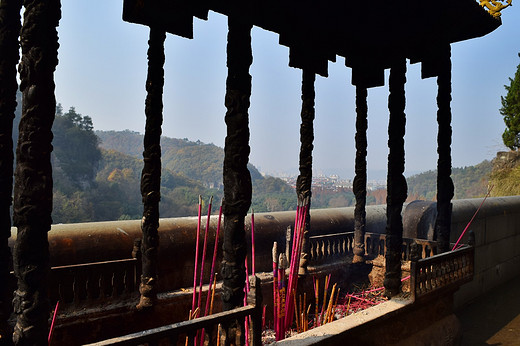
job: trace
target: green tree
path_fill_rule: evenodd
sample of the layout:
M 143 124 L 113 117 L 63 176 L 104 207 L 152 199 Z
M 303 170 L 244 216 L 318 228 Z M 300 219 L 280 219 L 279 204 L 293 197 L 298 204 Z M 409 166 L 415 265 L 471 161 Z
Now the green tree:
M 516 150 L 520 148 L 520 64 L 518 64 L 514 79 L 509 78 L 510 82 L 510 86 L 504 85 L 507 92 L 506 97 L 501 97 L 502 108 L 500 110 L 501 115 L 504 117 L 504 121 L 506 125 L 506 128 L 502 136 L 505 145 L 512 150 Z
M 53 127 L 54 140 L 53 138 L 54 153 L 56 160 L 56 164 L 71 181 L 75 185 L 83 189 L 91 185 L 94 180 L 98 163 L 101 158 L 101 153 L 98 147 L 98 139 L 93 130 L 92 119 L 87 116 L 84 117 L 80 114 L 76 112 L 74 107 L 70 107 L 69 111 L 61 116 L 62 110 L 61 105 L 59 105 Z

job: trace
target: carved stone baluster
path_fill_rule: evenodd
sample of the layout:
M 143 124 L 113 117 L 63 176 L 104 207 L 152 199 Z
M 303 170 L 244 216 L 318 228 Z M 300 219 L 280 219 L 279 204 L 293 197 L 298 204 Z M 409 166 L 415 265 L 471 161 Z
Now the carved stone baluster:
M 7 322 L 12 309 L 12 293 L 9 289 L 9 275 L 12 259 L 11 251 L 8 245 L 8 240 L 11 234 L 11 220 L 10 211 L 12 200 L 13 176 L 13 149 L 12 134 L 14 113 L 17 105 L 16 98 L 16 92 L 18 88 L 16 77 L 16 65 L 19 60 L 19 44 L 18 39 L 21 25 L 20 18 L 21 0 L 6 0 L 0 2 L 0 123 L 0 284 L 0 338 L 5 338 L 13 332 Z
M 162 111 L 163 107 L 162 99 L 164 80 L 164 71 L 163 67 L 165 59 L 164 52 L 164 43 L 166 35 L 164 29 L 151 27 L 150 31 L 148 55 L 148 74 L 146 84 L 147 93 L 145 110 L 146 116 L 146 126 L 144 140 L 144 150 L 143 155 L 144 165 L 141 177 L 141 193 L 144 208 L 142 222 L 142 231 L 143 235 L 141 247 L 142 259 L 142 271 L 140 289 L 140 300 L 137 307 L 139 311 L 153 306 L 156 299 L 157 289 L 157 254 L 159 243 L 158 229 L 159 225 L 159 212 L 161 169 L 161 151 L 160 140 L 163 117 Z
M 314 88 L 315 78 L 315 73 L 309 71 L 304 69 L 302 72 L 302 105 L 301 114 L 300 137 L 301 147 L 300 145 L 299 168 L 300 173 L 297 179 L 296 186 L 297 197 L 300 205 L 304 205 L 307 200 L 307 212 L 303 235 L 302 246 L 299 269 L 299 275 L 303 275 L 307 274 L 309 245 L 310 216 L 311 198 L 312 194 L 311 190 L 312 176 L 312 156 L 314 136 L 313 123 L 315 116 L 315 92 Z
M 452 134 L 451 121 L 452 117 L 450 104 L 451 100 L 451 55 L 449 44 L 441 56 L 439 72 L 437 81 L 438 87 L 437 103 L 438 105 L 437 120 L 438 124 L 438 135 L 437 139 L 438 145 L 438 161 L 437 168 L 438 172 L 437 181 L 437 217 L 435 225 L 435 233 L 439 242 L 439 253 L 445 252 L 450 250 L 449 246 L 451 227 L 451 218 L 452 206 L 451 201 L 454 195 L 454 186 L 451 177 L 451 144 Z
M 56 0 L 25 0 L 24 23 L 21 32 L 22 57 L 19 68 L 21 82 L 20 87 L 23 95 L 22 104 L 22 115 L 19 127 L 19 137 L 17 147 L 17 163 L 15 171 L 13 222 L 18 231 L 14 254 L 14 268 L 18 281 L 18 285 L 13 303 L 17 318 L 13 336 L 14 344 L 43 345 L 47 343 L 48 329 L 47 323 L 50 308 L 47 296 L 47 282 L 49 269 L 49 254 L 47 233 L 51 227 L 52 197 L 52 170 L 51 166 L 52 136 L 51 130 L 56 110 L 55 89 L 53 75 L 58 61 L 57 52 L 59 44 L 56 28 L 61 16 L 60 2 Z
M 223 203 L 224 223 L 223 258 L 221 266 L 221 271 L 223 279 L 222 292 L 223 309 L 226 311 L 243 305 L 245 278 L 245 266 L 246 246 L 244 221 L 251 204 L 252 190 L 251 177 L 247 167 L 250 151 L 249 142 L 248 111 L 250 103 L 251 87 L 251 77 L 249 73 L 249 68 L 252 62 L 251 37 L 252 25 L 246 15 L 240 17 L 237 13 L 228 15 L 228 29 L 227 60 L 228 74 L 226 85 L 225 105 L 227 109 L 225 120 L 227 127 L 227 134 L 225 142 L 223 175 L 224 189 L 224 199 Z M 241 331 L 243 324 L 243 320 L 230 325 L 228 331 L 228 339 L 243 338 Z
M 367 163 L 366 159 L 367 153 L 367 129 L 368 125 L 367 118 L 368 114 L 367 97 L 367 88 L 360 86 L 356 86 L 356 133 L 355 137 L 356 147 L 355 172 L 355 177 L 353 183 L 353 190 L 356 200 L 354 215 L 355 219 L 354 238 L 354 254 L 353 263 L 360 263 L 364 262 L 364 257 L 365 251 L 364 242 L 366 222 L 367 168 Z
M 406 63 L 406 59 L 400 59 L 394 63 L 391 69 L 389 85 L 390 90 L 389 101 L 390 118 L 388 131 L 389 135 L 388 175 L 387 182 L 388 190 L 387 201 L 386 252 L 386 269 L 384 282 L 385 290 L 385 294 L 390 297 L 397 295 L 400 291 L 401 287 L 401 254 L 403 227 L 401 215 L 402 208 L 407 196 L 407 185 L 405 177 L 403 176 L 405 159 L 404 146 L 405 125 L 406 121 L 405 112 L 405 103 Z

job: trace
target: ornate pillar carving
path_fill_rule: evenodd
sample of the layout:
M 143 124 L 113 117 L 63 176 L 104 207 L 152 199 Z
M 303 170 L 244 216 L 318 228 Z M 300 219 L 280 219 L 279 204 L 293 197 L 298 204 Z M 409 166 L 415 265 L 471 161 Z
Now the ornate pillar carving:
M 308 199 L 308 205 L 305 225 L 302 243 L 302 251 L 300 259 L 299 275 L 303 275 L 307 273 L 309 250 L 310 211 L 312 190 L 311 192 L 312 174 L 312 156 L 314 135 L 313 132 L 313 123 L 315 116 L 315 91 L 314 87 L 315 81 L 315 73 L 304 69 L 302 72 L 302 106 L 301 115 L 300 138 L 301 143 L 299 161 L 299 169 L 300 173 L 297 179 L 296 185 L 296 189 L 298 201 L 298 205 L 303 206 Z
M 141 177 L 141 192 L 143 204 L 142 232 L 143 236 L 141 244 L 142 262 L 142 271 L 140 288 L 141 298 L 137 306 L 139 310 L 152 307 L 155 301 L 157 292 L 157 254 L 159 243 L 158 229 L 159 225 L 159 213 L 161 170 L 161 154 L 160 137 L 162 132 L 161 127 L 163 119 L 163 104 L 162 100 L 164 81 L 164 71 L 163 67 L 165 59 L 164 51 L 165 31 L 160 28 L 150 27 L 148 55 L 148 72 L 146 84 L 147 95 L 145 109 L 146 119 L 143 156 L 144 164 Z
M 438 145 L 438 163 L 437 168 L 438 172 L 437 181 L 437 217 L 435 225 L 435 233 L 439 242 L 439 252 L 445 252 L 450 250 L 449 241 L 450 243 L 451 221 L 452 204 L 451 201 L 454 196 L 454 186 L 451 177 L 451 146 L 452 134 L 451 121 L 452 117 L 451 110 L 451 50 L 449 44 L 441 55 L 439 63 L 439 72 L 437 80 L 438 88 L 437 101 L 438 109 L 437 116 L 438 128 L 439 126 L 437 139 Z
M 22 4 L 22 0 L 8 0 L 0 2 L 0 53 L 0 99 L 0 345 L 4 339 L 6 344 L 11 342 L 11 329 L 8 324 L 8 319 L 12 309 L 11 301 L 12 295 L 8 288 L 9 272 L 12 259 L 12 255 L 8 244 L 8 240 L 11 234 L 11 221 L 10 210 L 12 202 L 13 174 L 13 147 L 12 136 L 13 120 L 16 107 L 16 92 L 18 88 L 16 77 L 16 65 L 19 60 L 19 43 L 18 39 L 21 26 L 20 21 L 20 11 Z
M 249 68 L 252 62 L 251 37 L 252 24 L 242 16 L 230 15 L 228 19 L 227 65 L 228 69 L 226 88 L 225 105 L 227 109 L 225 120 L 227 127 L 227 135 L 225 140 L 223 174 L 224 192 L 223 210 L 224 216 L 224 229 L 223 256 L 221 271 L 223 277 L 222 296 L 224 310 L 229 310 L 243 305 L 245 279 L 245 269 L 244 262 L 246 254 L 246 245 L 244 225 L 244 220 L 251 203 L 252 192 L 251 177 L 247 166 L 250 150 L 249 144 L 248 109 L 250 104 L 251 86 L 251 77 L 249 73 Z
M 395 62 L 390 71 L 389 87 L 390 91 L 389 100 L 389 107 L 390 115 L 388 132 L 389 136 L 388 144 L 389 148 L 387 186 L 387 215 L 386 238 L 386 269 L 384 282 L 385 294 L 390 297 L 397 295 L 400 291 L 401 285 L 401 254 L 403 227 L 401 215 L 402 207 L 407 197 L 407 185 L 406 180 L 403 174 L 405 161 L 404 140 L 406 119 L 405 114 L 405 103 L 406 61 L 404 58 Z
M 356 133 L 355 137 L 356 147 L 355 172 L 355 177 L 353 183 L 353 190 L 356 200 L 354 215 L 355 219 L 354 236 L 354 255 L 353 262 L 356 263 L 364 262 L 365 248 L 366 207 L 367 171 L 367 163 L 366 159 L 367 153 L 367 131 L 368 123 L 367 118 L 368 114 L 367 95 L 367 89 L 362 86 L 356 86 Z
M 20 88 L 23 94 L 22 111 L 17 148 L 17 163 L 15 172 L 13 220 L 18 230 L 14 253 L 14 270 L 19 283 L 13 302 L 17 319 L 12 340 L 18 345 L 47 345 L 48 328 L 47 324 L 50 310 L 47 295 L 47 280 L 49 268 L 49 254 L 47 233 L 51 227 L 52 197 L 52 181 L 51 156 L 53 136 L 51 130 L 55 115 L 56 103 L 54 92 L 55 86 L 53 76 L 58 60 L 58 37 L 56 28 L 61 16 L 61 8 L 59 0 L 25 0 L 24 23 L 21 32 L 22 57 L 19 67 L 21 81 Z

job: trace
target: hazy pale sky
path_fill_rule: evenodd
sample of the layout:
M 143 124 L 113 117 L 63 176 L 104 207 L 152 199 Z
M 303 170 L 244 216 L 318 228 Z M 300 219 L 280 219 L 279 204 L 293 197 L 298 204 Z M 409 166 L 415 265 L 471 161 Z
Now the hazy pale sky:
M 66 109 L 73 105 L 80 114 L 92 116 L 95 130 L 130 130 L 144 132 L 144 110 L 148 27 L 122 22 L 122 0 L 63 0 L 59 33 L 59 63 L 55 75 L 57 100 Z M 509 84 L 508 77 L 513 77 L 520 60 L 520 8 L 514 6 L 504 10 L 501 27 L 485 37 L 452 44 L 453 132 L 452 154 L 454 167 L 473 165 L 494 157 L 497 151 L 505 149 L 500 138 L 505 126 L 499 112 L 501 95 L 505 95 L 504 84 Z M 227 18 L 211 11 L 207 22 L 194 18 L 194 39 L 190 40 L 171 35 L 166 40 L 163 135 L 171 137 L 186 138 L 223 146 L 225 137 L 224 104 L 226 69 L 226 50 Z M 278 34 L 253 28 L 252 39 L 254 61 L 250 71 L 253 82 L 250 113 L 251 149 L 250 161 L 265 173 L 297 172 L 298 161 L 301 100 L 301 70 L 288 67 L 288 48 L 278 44 Z M 329 63 L 329 78 L 317 77 L 314 164 L 316 173 L 336 173 L 345 178 L 352 178 L 355 153 L 355 90 L 351 83 L 351 70 L 344 65 L 344 58 L 338 57 L 337 63 Z M 420 79 L 420 64 L 408 65 L 407 81 L 406 170 L 407 175 L 435 168 L 437 159 L 436 146 L 437 127 L 436 118 L 436 78 Z M 373 178 L 384 176 L 387 164 L 388 84 L 369 90 L 368 168 Z

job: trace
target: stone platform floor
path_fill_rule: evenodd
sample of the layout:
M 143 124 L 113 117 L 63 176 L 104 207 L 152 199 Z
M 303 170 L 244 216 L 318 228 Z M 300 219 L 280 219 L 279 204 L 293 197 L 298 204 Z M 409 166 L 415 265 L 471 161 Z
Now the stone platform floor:
M 461 322 L 463 331 L 463 338 L 462 345 L 473 345 L 477 346 L 484 345 L 516 345 L 520 346 L 520 276 L 512 280 L 495 288 L 490 292 L 480 297 L 470 304 L 463 307 L 455 313 Z

